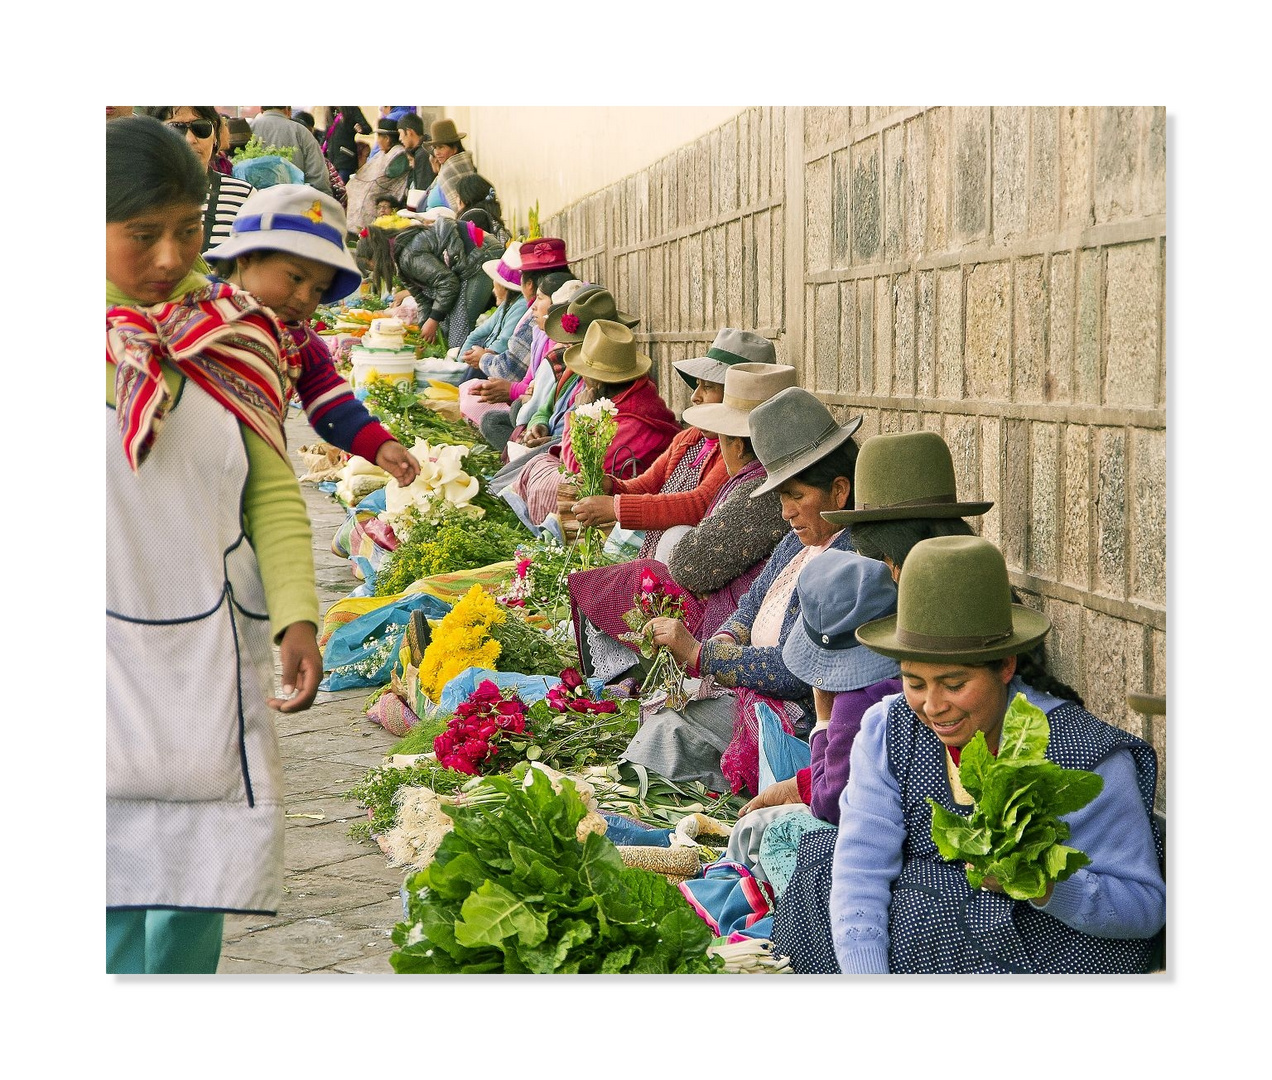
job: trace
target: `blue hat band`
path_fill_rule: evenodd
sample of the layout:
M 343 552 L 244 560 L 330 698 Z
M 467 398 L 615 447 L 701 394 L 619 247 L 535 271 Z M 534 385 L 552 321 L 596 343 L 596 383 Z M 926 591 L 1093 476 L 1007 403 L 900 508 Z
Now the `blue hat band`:
M 333 226 L 317 222 L 303 215 L 272 214 L 268 223 L 264 224 L 265 215 L 254 215 L 237 218 L 232 229 L 235 234 L 280 230 L 285 230 L 306 233 L 323 239 L 344 250 L 344 239 L 339 230 Z

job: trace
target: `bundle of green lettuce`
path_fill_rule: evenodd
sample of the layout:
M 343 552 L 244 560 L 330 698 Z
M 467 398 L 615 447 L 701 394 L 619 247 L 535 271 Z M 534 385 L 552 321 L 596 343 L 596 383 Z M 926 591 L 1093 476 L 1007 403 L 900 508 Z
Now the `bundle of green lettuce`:
M 933 812 L 931 834 L 943 859 L 966 862 L 967 881 L 978 890 L 986 877 L 993 877 L 1005 893 L 1018 901 L 1043 897 L 1051 883 L 1064 880 L 1091 861 L 1085 853 L 1061 843 L 1069 837 L 1069 825 L 1058 819 L 1089 804 L 1101 792 L 1104 779 L 1094 772 L 1064 768 L 1044 759 L 1050 735 L 1046 714 L 1017 693 L 1004 718 L 997 757 L 991 754 L 981 731 L 961 751 L 959 777 L 963 786 L 976 802 L 969 818 L 950 812 L 929 797 Z
M 544 772 L 528 768 L 523 782 L 511 776 L 483 777 L 480 796 L 469 805 L 442 808 L 455 821 L 429 866 L 408 878 L 409 916 L 394 928 L 391 962 L 397 973 L 699 973 L 719 970 L 723 964 L 706 953 L 713 940 L 710 930 L 677 889 L 660 875 L 625 865 L 613 843 L 597 831 L 579 832 L 588 810 L 571 780 L 562 779 L 558 790 Z

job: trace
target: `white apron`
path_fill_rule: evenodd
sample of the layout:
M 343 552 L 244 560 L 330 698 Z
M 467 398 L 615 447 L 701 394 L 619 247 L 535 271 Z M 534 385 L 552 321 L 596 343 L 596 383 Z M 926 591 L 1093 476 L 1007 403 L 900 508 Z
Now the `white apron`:
M 281 897 L 283 828 L 281 760 L 271 713 L 263 700 L 272 693 L 273 660 L 264 593 L 255 554 L 243 533 L 240 514 L 249 465 L 239 420 L 191 381 L 185 380 L 149 455 L 134 475 L 123 454 L 114 409 L 106 407 L 107 631 L 106 665 L 107 907 L 155 906 L 274 913 Z

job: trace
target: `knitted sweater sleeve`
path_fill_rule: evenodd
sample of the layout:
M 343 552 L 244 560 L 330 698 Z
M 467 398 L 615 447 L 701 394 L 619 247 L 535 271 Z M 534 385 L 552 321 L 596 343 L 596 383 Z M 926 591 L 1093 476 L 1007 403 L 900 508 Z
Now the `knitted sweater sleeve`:
M 674 580 L 684 588 L 701 595 L 721 589 L 759 562 L 768 558 L 790 529 L 781 515 L 780 500 L 775 492 L 766 493 L 755 500 L 749 494 L 764 481 L 764 476 L 736 487 L 726 499 L 676 543 L 669 560 L 669 569 Z
M 240 424 L 249 463 L 249 471 L 243 499 L 243 525 L 256 555 L 266 596 L 272 634 L 276 644 L 288 626 L 296 622 L 309 621 L 317 628 L 321 625 L 316 594 L 311 529 L 302 494 L 290 463 L 281 458 L 262 438 Z
M 304 326 L 300 350 L 302 370 L 295 388 L 311 425 L 319 436 L 339 448 L 374 462 L 381 445 L 393 440 L 392 434 L 358 401 L 348 383 L 337 372 L 327 346 L 313 330 Z
M 849 780 L 840 798 L 840 824 L 835 846 L 829 912 L 835 951 L 843 974 L 888 973 L 888 919 L 892 883 L 901 872 L 905 831 L 901 791 L 887 763 L 886 728 L 891 697 L 868 709 L 851 751 Z
M 664 529 L 677 525 L 698 525 L 702 520 L 710 503 L 729 477 L 717 445 L 711 452 L 701 471 L 699 483 L 688 492 L 662 493 L 661 486 L 688 449 L 702 436 L 695 428 L 676 437 L 672 444 L 646 472 L 632 481 L 615 481 L 614 492 L 622 495 L 619 505 L 619 524 L 630 529 Z M 646 480 L 661 464 L 665 463 L 656 487 Z

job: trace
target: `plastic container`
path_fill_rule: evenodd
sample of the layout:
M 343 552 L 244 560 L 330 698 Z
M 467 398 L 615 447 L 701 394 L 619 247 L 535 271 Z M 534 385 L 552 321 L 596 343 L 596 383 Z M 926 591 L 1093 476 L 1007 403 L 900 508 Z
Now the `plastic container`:
M 412 387 L 415 383 L 415 369 L 417 362 L 413 350 L 402 354 L 369 350 L 355 349 L 351 355 L 352 365 L 352 374 L 351 383 L 354 388 L 367 387 L 373 372 L 378 378 L 387 379 L 397 384 Z

